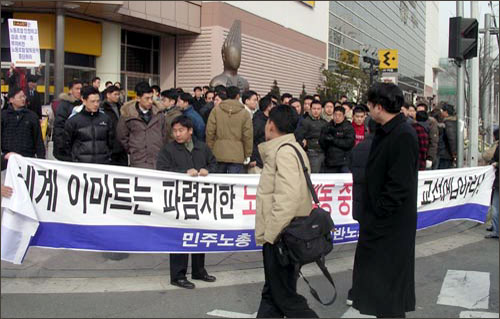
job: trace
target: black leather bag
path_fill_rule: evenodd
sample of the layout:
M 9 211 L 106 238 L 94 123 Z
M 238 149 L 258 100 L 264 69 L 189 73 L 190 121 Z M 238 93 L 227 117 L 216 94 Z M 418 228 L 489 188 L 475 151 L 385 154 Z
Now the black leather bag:
M 293 264 L 309 287 L 310 291 L 314 298 L 324 305 L 329 305 L 333 304 L 337 296 L 336 288 L 332 278 L 325 265 L 325 256 L 332 251 L 333 247 L 331 232 L 334 228 L 334 223 L 329 213 L 323 209 L 319 207 L 319 201 L 313 187 L 308 171 L 301 154 L 293 144 L 286 143 L 279 147 L 291 146 L 295 151 L 301 163 L 308 186 L 316 206 L 310 213 L 309 216 L 294 218 L 288 226 L 283 229 L 278 238 L 276 245 L 278 247 L 279 261 L 282 266 Z M 315 262 L 322 271 L 325 276 L 334 288 L 334 296 L 329 302 L 325 303 L 321 301 L 316 291 L 310 285 L 308 281 L 300 271 L 301 266 Z

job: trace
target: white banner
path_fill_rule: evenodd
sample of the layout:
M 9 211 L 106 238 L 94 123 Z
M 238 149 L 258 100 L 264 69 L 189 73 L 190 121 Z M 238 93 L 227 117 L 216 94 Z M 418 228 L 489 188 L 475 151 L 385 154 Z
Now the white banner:
M 9 199 L 3 198 L 2 203 L 4 210 L 2 221 L 2 259 L 20 264 L 29 246 L 99 251 L 163 253 L 170 252 L 222 252 L 260 249 L 255 244 L 254 231 L 256 200 L 256 190 L 260 175 L 225 175 L 213 174 L 206 177 L 190 177 L 186 174 L 174 173 L 136 168 L 91 164 L 73 163 L 26 158 L 17 155 L 10 157 L 5 184 L 14 188 L 13 196 Z M 419 229 L 431 226 L 453 219 L 468 219 L 484 222 L 489 205 L 494 174 L 493 168 L 489 166 L 473 168 L 420 172 L 418 193 Z M 312 180 L 322 207 L 330 212 L 336 227 L 333 237 L 336 243 L 357 241 L 359 226 L 352 218 L 352 183 L 351 174 L 312 174 Z
M 8 19 L 11 60 L 15 65 L 17 67 L 39 67 L 41 63 L 37 20 L 30 20 Z

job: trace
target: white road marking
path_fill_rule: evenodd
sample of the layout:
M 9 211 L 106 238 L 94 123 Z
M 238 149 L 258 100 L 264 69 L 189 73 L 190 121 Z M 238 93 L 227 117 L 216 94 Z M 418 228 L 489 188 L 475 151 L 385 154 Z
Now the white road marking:
M 376 318 L 376 316 L 366 315 L 360 314 L 359 311 L 352 307 L 349 307 L 347 311 L 340 317 L 343 318 Z
M 472 311 L 463 311 L 461 312 L 460 313 L 459 318 L 499 318 L 499 313 L 480 312 Z
M 443 305 L 455 306 L 470 309 L 488 309 L 490 282 L 490 274 L 486 272 L 452 270 L 448 270 L 445 278 L 443 282 L 437 303 Z
M 160 276 L 121 277 L 105 278 L 1 278 L 1 294 L 28 294 L 69 293 L 125 292 L 142 291 L 165 291 L 177 289 L 183 289 L 169 284 L 168 272 Z M 472 232 L 459 234 L 416 245 L 416 258 L 425 257 L 444 252 L 483 240 L 483 236 Z M 211 273 L 217 277 L 217 282 L 209 283 L 195 280 L 196 288 L 211 288 L 264 282 L 264 273 L 262 268 L 225 271 Z M 353 266 L 353 256 L 327 260 L 326 265 L 332 274 L 350 270 Z M 302 271 L 305 276 L 323 275 L 320 270 L 315 264 L 310 264 L 303 267 Z
M 256 318 L 257 314 L 257 312 L 256 312 L 252 314 L 248 314 L 236 312 L 235 312 L 216 309 L 212 311 L 207 313 L 207 315 L 219 317 L 230 318 Z

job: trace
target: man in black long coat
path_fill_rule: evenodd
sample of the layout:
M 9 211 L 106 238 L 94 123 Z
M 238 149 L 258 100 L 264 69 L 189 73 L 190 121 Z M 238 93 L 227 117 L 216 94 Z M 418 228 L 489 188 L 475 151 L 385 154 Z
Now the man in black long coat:
M 417 218 L 418 154 L 418 144 L 415 130 L 409 125 L 400 110 L 404 100 L 402 90 L 392 83 L 376 83 L 368 92 L 368 105 L 372 118 L 381 125 L 376 131 L 366 169 L 366 188 L 363 200 L 365 204 L 360 224 L 360 234 L 356 250 L 353 273 L 353 307 L 364 314 L 380 317 L 404 317 L 406 312 L 415 310 L 415 284 L 414 280 L 415 252 L 415 241 Z

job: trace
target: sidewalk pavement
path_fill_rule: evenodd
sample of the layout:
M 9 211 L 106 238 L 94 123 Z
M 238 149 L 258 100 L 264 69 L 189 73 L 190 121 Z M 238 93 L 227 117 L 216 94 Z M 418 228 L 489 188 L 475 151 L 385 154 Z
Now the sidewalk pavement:
M 102 252 L 77 251 L 71 250 L 30 247 L 22 265 L 15 265 L 5 261 L 1 261 L 1 278 L 105 278 L 151 276 L 169 276 L 169 254 L 161 253 L 156 254 L 146 253 L 135 253 L 122 260 L 113 260 L 106 258 Z M 237 270 L 263 268 L 261 252 L 237 252 L 235 253 L 206 253 L 206 267 L 209 273 Z M 484 233 L 485 226 L 476 222 L 468 221 L 451 221 L 417 232 L 417 245 L 438 239 L 456 235 L 468 230 Z M 332 253 L 327 256 L 327 260 L 333 260 L 353 256 L 357 244 L 350 244 L 336 245 Z

